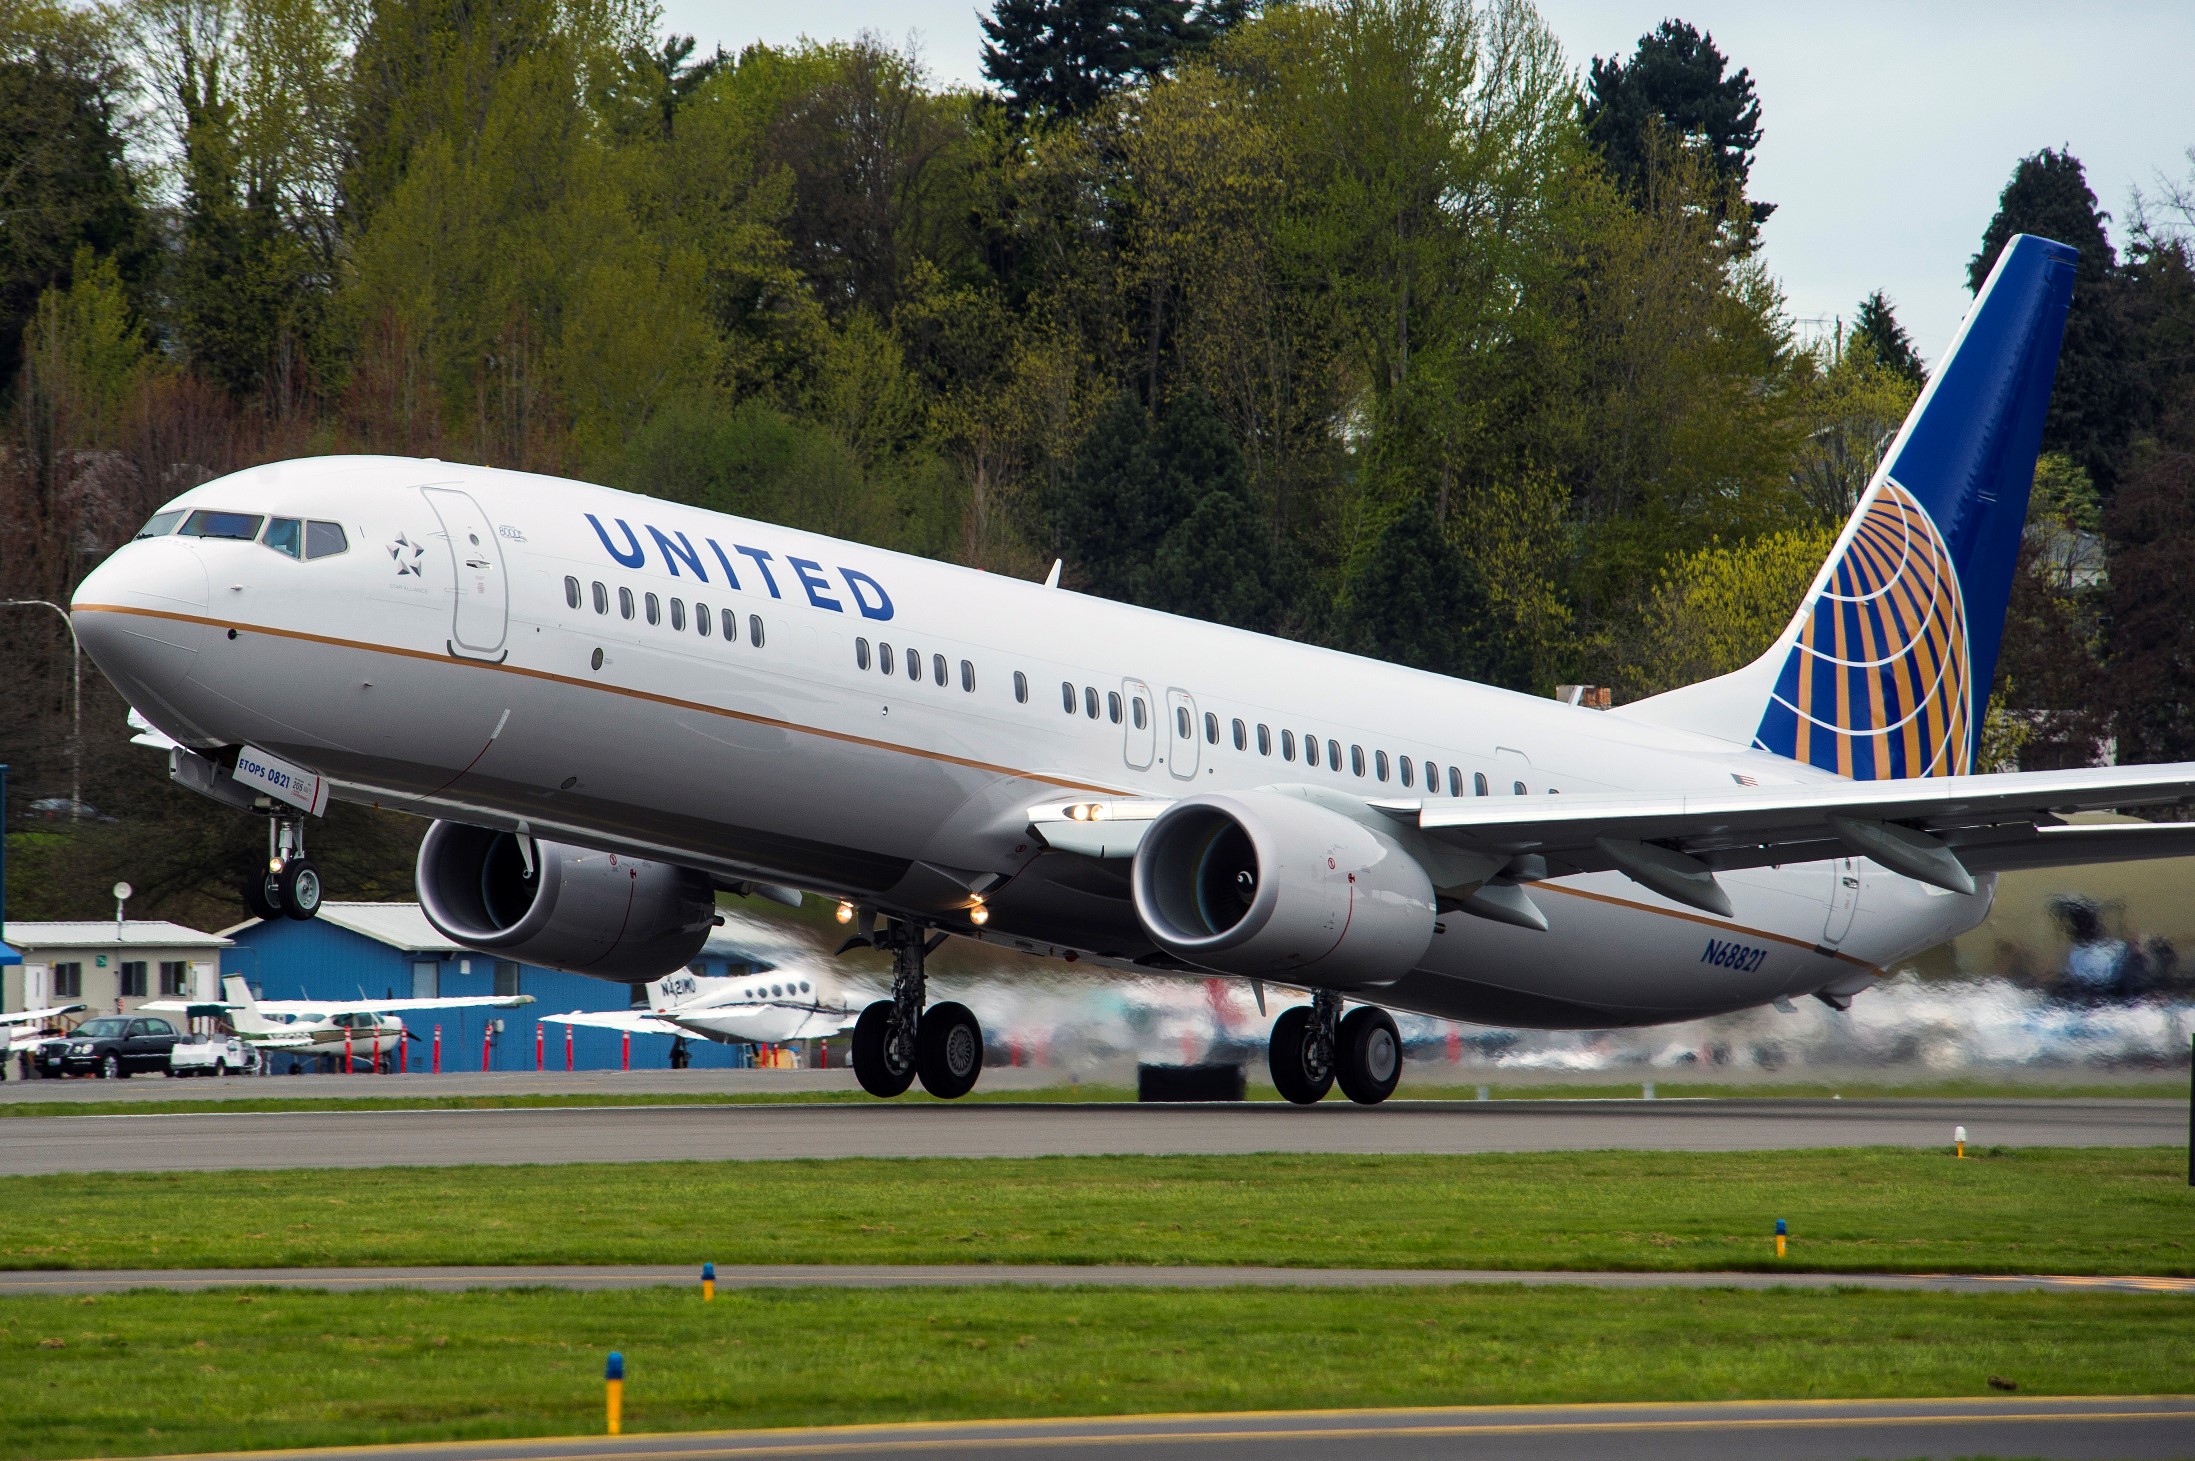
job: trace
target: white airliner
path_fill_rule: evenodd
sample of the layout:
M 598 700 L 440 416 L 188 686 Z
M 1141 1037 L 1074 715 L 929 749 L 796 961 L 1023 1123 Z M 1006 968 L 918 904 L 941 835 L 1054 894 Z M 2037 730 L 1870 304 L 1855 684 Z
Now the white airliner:
M 257 999 L 242 975 L 224 976 L 222 1000 L 156 1000 L 140 1006 L 144 1010 L 208 1018 L 227 1018 L 238 1038 L 264 1052 L 280 1051 L 303 1057 L 330 1061 L 347 1059 L 372 1070 L 394 1063 L 404 1040 L 412 1037 L 396 1013 L 481 1007 L 514 1008 L 535 1002 L 526 995 L 335 1001 Z
M 307 458 L 243 471 L 184 492 L 81 584 L 72 607 L 84 647 L 171 749 L 172 774 L 195 789 L 270 813 L 271 893 L 317 899 L 302 829 L 331 795 L 432 816 L 416 869 L 426 916 L 453 941 L 491 954 L 634 982 L 687 965 L 709 934 L 716 891 L 788 885 L 841 898 L 860 932 L 895 955 L 893 996 L 864 1010 L 853 1037 L 856 1071 L 869 1091 L 965 1094 L 980 1075 L 981 1031 L 961 1005 L 925 1005 L 924 954 L 950 933 L 1124 969 L 1225 974 L 1314 990 L 1275 1021 L 1271 1070 L 1290 1099 L 1384 1100 L 1401 1073 L 1391 1008 L 1507 1026 L 1606 1027 L 1673 1021 L 1811 994 L 1841 1008 L 1894 961 L 1976 925 L 1987 913 L 1996 869 L 2195 853 L 2195 826 L 2065 826 L 2065 813 L 2195 799 L 2195 765 L 1970 775 L 2072 280 L 2075 252 L 2028 236 L 2009 245 L 1789 627 L 1750 668 L 1604 713 L 577 482 L 421 459 Z
M 724 1044 L 777 1044 L 836 1035 L 852 1024 L 869 997 L 855 994 L 832 969 L 804 946 L 765 925 L 726 913 L 702 951 L 703 964 L 719 957 L 748 967 L 722 976 L 683 969 L 648 983 L 649 1006 L 644 1009 L 572 1012 L 542 1016 L 544 1022 L 673 1037 L 697 1037 Z

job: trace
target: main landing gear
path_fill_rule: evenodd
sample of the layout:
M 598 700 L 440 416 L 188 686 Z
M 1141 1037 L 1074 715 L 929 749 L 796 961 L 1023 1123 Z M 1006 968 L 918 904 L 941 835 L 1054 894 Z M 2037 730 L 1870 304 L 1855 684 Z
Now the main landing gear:
M 894 973 L 891 998 L 872 1003 L 859 1015 L 852 1037 L 852 1059 L 858 1082 L 872 1095 L 888 1098 L 903 1094 L 918 1076 L 927 1093 L 943 1099 L 957 1099 L 973 1089 L 980 1075 L 983 1055 L 982 1032 L 974 1014 L 961 1004 L 948 1001 L 926 1009 L 925 958 L 945 936 L 942 932 L 926 941 L 920 928 L 895 921 L 876 942 L 892 952 Z
M 1375 1106 L 1393 1095 L 1401 1074 L 1401 1046 L 1394 1020 L 1383 1010 L 1365 1004 L 1342 1016 L 1340 994 L 1326 989 L 1314 992 L 1311 1006 L 1296 1006 L 1282 1012 L 1274 1023 L 1268 1059 L 1275 1084 L 1283 1097 L 1296 1104 L 1311 1105 L 1322 1099 L 1337 1082 L 1351 1102 Z
M 321 878 L 315 864 L 305 855 L 303 819 L 278 815 L 269 818 L 269 854 L 263 869 L 255 869 L 245 877 L 241 892 L 250 911 L 262 921 L 285 917 L 308 921 L 320 912 L 323 894 Z

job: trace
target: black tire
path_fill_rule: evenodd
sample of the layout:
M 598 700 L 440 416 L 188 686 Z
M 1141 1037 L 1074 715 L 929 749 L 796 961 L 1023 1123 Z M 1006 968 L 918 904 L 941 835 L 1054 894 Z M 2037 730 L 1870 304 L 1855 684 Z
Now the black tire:
M 916 1073 L 913 1064 L 899 1065 L 894 1059 L 892 1034 L 894 1006 L 891 1000 L 879 1000 L 865 1007 L 858 1019 L 851 1039 L 852 1060 L 858 1083 L 871 1095 L 888 1099 L 904 1093 L 912 1083 Z
M 271 921 L 283 917 L 283 910 L 274 876 L 263 872 L 256 872 L 243 880 L 240 891 L 250 913 L 262 921 Z
M 213 1077 L 217 1079 L 228 1077 L 229 1069 L 225 1060 L 217 1060 L 212 1072 Z
M 1348 1013 L 1338 1025 L 1334 1075 L 1346 1097 L 1359 1105 L 1377 1105 L 1390 1097 L 1399 1084 L 1402 1067 L 1402 1048 L 1394 1021 L 1384 1010 L 1371 1006 L 1361 1006 Z
M 925 1091 L 940 1099 L 957 1099 L 969 1093 L 979 1081 L 983 1059 L 983 1041 L 980 1026 L 972 1012 L 959 1003 L 944 1002 L 925 1009 L 918 1032 L 918 1071 Z
M 101 1079 L 127 1079 L 131 1074 L 118 1054 L 110 1051 L 102 1060 L 100 1064 Z
M 1284 1099 L 1299 1105 L 1313 1105 L 1325 1097 L 1333 1084 L 1334 1074 L 1331 1068 L 1317 1069 L 1312 1034 L 1312 1012 L 1307 1006 L 1296 1006 L 1282 1012 L 1274 1024 L 1269 1049 L 1269 1065 L 1275 1085 Z
M 316 866 L 310 859 L 301 857 L 289 860 L 279 876 L 279 897 L 284 911 L 290 918 L 302 921 L 313 919 L 320 910 L 323 893 L 321 878 Z

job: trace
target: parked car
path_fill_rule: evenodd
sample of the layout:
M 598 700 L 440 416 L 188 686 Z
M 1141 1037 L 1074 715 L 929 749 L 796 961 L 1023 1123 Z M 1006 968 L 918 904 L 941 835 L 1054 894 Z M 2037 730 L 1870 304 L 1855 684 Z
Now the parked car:
M 170 1077 L 215 1077 L 256 1072 L 260 1063 L 256 1048 L 232 1035 L 191 1035 L 174 1045 L 169 1054 L 167 1073 Z
M 95 807 L 80 800 L 73 801 L 65 797 L 46 797 L 31 801 L 24 812 L 26 820 L 50 820 L 92 821 L 110 824 L 118 822 L 116 817 L 102 813 Z
M 166 1071 L 172 1050 L 183 1037 L 169 1020 L 155 1016 L 113 1015 L 89 1019 L 68 1035 L 43 1042 L 38 1051 L 39 1074 L 48 1077 L 92 1073 L 104 1078 L 121 1079 L 138 1072 Z

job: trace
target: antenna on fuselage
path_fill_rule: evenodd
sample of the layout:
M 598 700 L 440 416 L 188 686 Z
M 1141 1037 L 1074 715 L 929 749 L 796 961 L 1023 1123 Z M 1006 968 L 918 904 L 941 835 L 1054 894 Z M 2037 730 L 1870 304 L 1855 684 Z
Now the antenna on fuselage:
M 1063 563 L 1061 559 L 1056 558 L 1044 582 L 1044 587 L 1054 589 L 1059 587 Z

